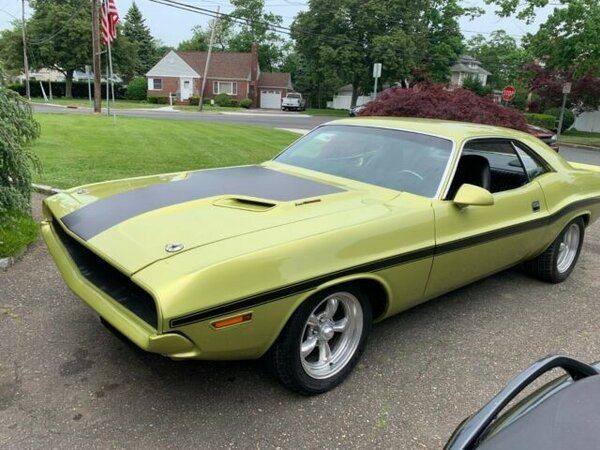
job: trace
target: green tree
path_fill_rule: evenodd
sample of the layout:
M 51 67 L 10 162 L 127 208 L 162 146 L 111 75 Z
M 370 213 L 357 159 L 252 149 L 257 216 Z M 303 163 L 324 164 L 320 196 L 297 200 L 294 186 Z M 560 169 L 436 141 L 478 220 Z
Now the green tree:
M 285 47 L 285 43 L 282 37 L 274 30 L 282 24 L 282 17 L 265 11 L 265 5 L 264 0 L 230 0 L 235 9 L 230 15 L 239 20 L 223 19 L 225 29 L 229 31 L 227 46 L 227 51 L 238 52 L 250 52 L 253 43 L 257 44 L 257 48 L 260 68 L 264 71 L 271 71 L 279 67 L 283 62 Z
M 28 150 L 28 145 L 39 136 L 39 125 L 33 118 L 31 108 L 27 101 L 21 97 L 15 92 L 6 88 L 3 82 L 4 77 L 2 69 L 0 69 L 0 217 L 8 211 L 29 212 L 31 187 L 31 168 L 39 169 L 39 162 L 36 156 Z
M 144 75 L 155 65 L 162 55 L 158 54 L 156 42 L 147 26 L 140 10 L 134 1 L 124 17 L 124 23 L 122 29 L 122 34 L 134 47 L 133 51 L 134 65 L 133 75 L 137 76 Z
M 596 0 L 561 0 L 561 8 L 556 8 L 535 34 L 526 36 L 525 45 L 530 50 L 533 56 L 544 62 L 547 67 L 554 69 L 574 69 L 577 77 L 589 72 L 600 75 L 600 26 L 600 2 Z M 486 0 L 487 3 L 499 5 L 500 9 L 497 13 L 503 16 L 510 16 L 515 15 L 519 18 L 529 22 L 535 18 L 536 8 L 549 5 L 550 0 L 526 0 L 522 1 L 510 0 Z
M 197 25 L 192 28 L 192 37 L 179 43 L 177 49 L 179 51 L 207 51 L 209 42 L 209 35 L 204 31 L 200 25 Z
M 495 89 L 501 89 L 507 85 L 512 84 L 519 78 L 519 74 L 522 68 L 529 58 L 527 52 L 517 44 L 516 40 L 510 36 L 503 30 L 493 31 L 490 37 L 486 39 L 483 35 L 479 34 L 471 38 L 467 43 L 467 53 L 472 56 L 481 61 L 483 67 L 491 73 L 488 79 L 488 85 Z
M 72 83 L 74 70 L 83 69 L 85 65 L 91 62 L 91 51 L 92 45 L 90 20 L 91 16 L 91 3 L 87 0 L 63 0 L 59 2 L 54 0 L 33 0 L 29 3 L 33 9 L 33 14 L 27 23 L 28 39 L 28 50 L 32 67 L 37 68 L 45 67 L 54 69 L 64 74 L 66 81 L 65 97 L 72 97 Z
M 296 42 L 298 52 L 304 57 L 311 68 L 317 68 L 326 76 L 332 75 L 343 83 L 351 83 L 353 87 L 353 105 L 361 93 L 369 92 L 372 83 L 371 72 L 373 63 L 380 61 L 383 65 L 382 82 L 394 83 L 405 79 L 412 81 L 415 70 L 428 73 L 428 77 L 438 81 L 448 80 L 450 66 L 456 61 L 463 47 L 457 19 L 464 14 L 477 12 L 460 6 L 456 0 L 384 0 L 310 0 L 309 10 L 299 13 L 292 26 L 292 36 Z
M 19 21 L 14 21 L 12 29 L 7 29 L 0 31 L 0 58 L 4 63 L 4 69 L 8 72 L 14 74 L 20 74 L 23 70 L 23 58 L 21 24 Z

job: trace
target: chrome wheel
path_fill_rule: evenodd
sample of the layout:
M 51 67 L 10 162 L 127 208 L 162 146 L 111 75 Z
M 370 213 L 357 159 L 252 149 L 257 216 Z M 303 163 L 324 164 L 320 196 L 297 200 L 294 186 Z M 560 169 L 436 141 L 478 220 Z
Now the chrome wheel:
M 327 296 L 313 309 L 306 322 L 300 341 L 300 357 L 303 369 L 311 377 L 317 379 L 325 379 L 333 376 L 343 369 L 353 357 L 360 343 L 363 330 L 363 311 L 358 298 L 348 292 L 337 292 Z
M 576 258 L 578 252 L 580 240 L 580 229 L 577 223 L 572 223 L 567 229 L 563 235 L 562 240 L 559 245 L 557 260 L 557 270 L 561 273 L 567 272 Z

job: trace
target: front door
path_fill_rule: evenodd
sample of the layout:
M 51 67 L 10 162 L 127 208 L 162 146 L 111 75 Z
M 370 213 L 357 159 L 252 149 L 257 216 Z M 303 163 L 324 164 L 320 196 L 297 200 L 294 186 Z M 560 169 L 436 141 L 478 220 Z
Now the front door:
M 180 78 L 180 97 L 182 101 L 188 100 L 192 95 L 193 93 L 193 79 L 191 78 L 182 78 L 184 77 Z
M 468 206 L 460 208 L 450 199 L 434 201 L 436 245 L 436 251 L 426 296 L 431 298 L 511 266 L 533 256 L 543 243 L 544 233 L 548 211 L 542 189 L 535 178 L 551 174 L 544 174 L 544 168 L 540 166 L 538 170 L 531 168 L 526 155 L 518 153 L 512 141 L 479 139 L 466 144 L 461 155 L 478 155 L 474 158 L 485 158 L 489 163 L 491 175 L 489 186 L 484 186 L 493 193 L 494 204 L 487 206 Z M 455 179 L 459 179 L 461 166 L 459 162 Z M 459 187 L 450 185 L 450 196 Z

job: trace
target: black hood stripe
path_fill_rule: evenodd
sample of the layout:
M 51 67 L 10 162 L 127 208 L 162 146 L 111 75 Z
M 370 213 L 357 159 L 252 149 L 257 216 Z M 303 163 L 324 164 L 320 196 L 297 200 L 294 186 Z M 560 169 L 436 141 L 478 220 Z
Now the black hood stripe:
M 307 198 L 342 192 L 341 188 L 264 168 L 260 166 L 239 167 L 193 172 L 185 180 L 162 183 L 117 194 L 85 206 L 61 218 L 64 225 L 83 240 L 88 240 L 119 223 L 148 212 L 177 204 L 215 196 L 246 196 L 275 201 L 294 201 Z

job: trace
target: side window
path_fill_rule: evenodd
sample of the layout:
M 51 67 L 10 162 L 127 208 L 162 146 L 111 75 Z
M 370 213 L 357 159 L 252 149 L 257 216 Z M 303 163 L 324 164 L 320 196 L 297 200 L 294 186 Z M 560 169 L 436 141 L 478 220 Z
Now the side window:
M 467 183 L 482 187 L 493 193 L 502 192 L 520 187 L 529 182 L 529 177 L 511 141 L 502 139 L 477 139 L 465 143 L 453 180 L 446 198 L 452 200 L 461 185 Z
M 529 180 L 532 180 L 537 177 L 547 172 L 547 169 L 538 161 L 527 151 L 525 146 L 519 142 L 513 141 L 513 144 L 518 155 L 527 173 Z

